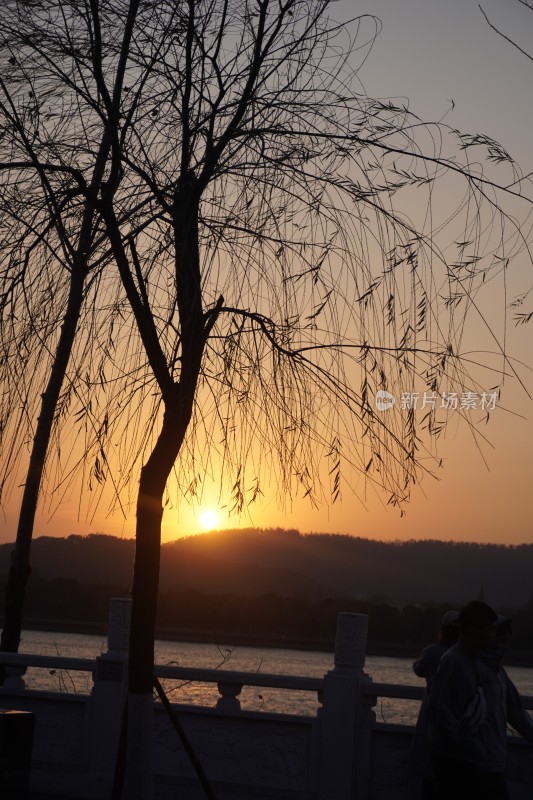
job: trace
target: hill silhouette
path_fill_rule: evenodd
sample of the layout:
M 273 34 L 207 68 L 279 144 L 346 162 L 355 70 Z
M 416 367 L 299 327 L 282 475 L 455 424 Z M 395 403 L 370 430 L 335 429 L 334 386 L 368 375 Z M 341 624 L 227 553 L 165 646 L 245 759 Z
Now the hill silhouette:
M 162 546 L 160 591 L 200 591 L 205 594 L 228 594 L 255 597 L 267 594 L 317 601 L 330 597 L 369 598 L 398 605 L 413 603 L 460 604 L 483 593 L 486 600 L 496 606 L 520 607 L 529 604 L 532 595 L 533 545 L 508 546 L 423 540 L 391 543 L 341 535 L 321 534 L 301 534 L 293 530 L 271 529 L 266 530 L 247 529 L 214 532 L 183 538 Z M 43 580 L 68 579 L 89 585 L 130 586 L 135 542 L 101 534 L 83 536 L 72 535 L 66 538 L 38 537 L 32 547 L 32 570 Z M 0 575 L 6 575 L 12 544 L 0 545 Z

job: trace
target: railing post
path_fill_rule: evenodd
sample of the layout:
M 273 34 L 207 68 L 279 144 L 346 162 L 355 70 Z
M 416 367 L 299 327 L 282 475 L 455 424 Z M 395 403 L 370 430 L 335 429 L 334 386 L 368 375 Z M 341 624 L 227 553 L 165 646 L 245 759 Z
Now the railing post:
M 120 738 L 124 705 L 127 687 L 127 663 L 131 600 L 127 598 L 112 598 L 110 602 L 109 615 L 107 651 L 97 658 L 91 702 L 91 742 L 90 753 L 91 765 L 97 778 L 100 797 L 107 798 L 111 796 L 117 751 Z
M 372 681 L 363 669 L 365 661 L 368 618 L 366 614 L 342 613 L 338 615 L 335 649 L 335 667 L 324 676 L 323 707 L 320 712 L 321 726 L 321 741 L 319 787 L 319 800 L 367 800 L 371 738 L 371 727 L 375 717 L 371 709 L 372 700 L 361 696 L 360 685 Z

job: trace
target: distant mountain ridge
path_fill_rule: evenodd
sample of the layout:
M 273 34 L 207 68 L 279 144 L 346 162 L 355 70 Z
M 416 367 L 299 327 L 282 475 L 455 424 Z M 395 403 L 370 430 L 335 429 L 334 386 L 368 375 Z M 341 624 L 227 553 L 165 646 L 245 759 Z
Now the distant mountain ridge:
M 160 591 L 200 591 L 204 593 L 255 596 L 268 594 L 317 600 L 333 597 L 374 598 L 397 604 L 430 602 L 458 604 L 483 594 L 487 601 L 497 606 L 523 607 L 532 600 L 533 545 L 507 546 L 422 540 L 391 543 L 342 535 L 320 534 L 301 534 L 293 530 L 271 529 L 265 530 L 247 529 L 207 533 L 180 539 L 162 546 Z M 32 548 L 32 565 L 34 572 L 44 579 L 67 578 L 85 584 L 128 587 L 131 581 L 135 541 L 99 534 L 84 537 L 74 535 L 66 538 L 42 537 L 35 539 Z M 12 544 L 0 545 L 0 576 L 7 573 Z

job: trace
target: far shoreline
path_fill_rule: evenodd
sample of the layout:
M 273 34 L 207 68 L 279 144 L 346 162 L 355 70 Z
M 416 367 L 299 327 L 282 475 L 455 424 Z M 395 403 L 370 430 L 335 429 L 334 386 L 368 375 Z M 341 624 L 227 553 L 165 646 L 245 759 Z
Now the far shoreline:
M 197 644 L 213 644 L 237 647 L 248 647 L 273 649 L 296 650 L 306 652 L 317 652 L 334 653 L 334 642 L 330 640 L 311 639 L 292 639 L 284 637 L 251 637 L 228 632 L 212 631 L 208 632 L 188 629 L 175 629 L 158 626 L 155 631 L 158 640 Z M 107 624 L 95 621 L 91 622 L 50 619 L 46 620 L 28 619 L 23 622 L 23 630 L 65 633 L 107 636 Z M 415 659 L 427 643 L 410 643 L 368 642 L 366 651 L 368 656 Z M 533 667 L 533 651 L 519 651 L 511 648 L 506 656 L 504 666 L 513 666 L 529 668 Z

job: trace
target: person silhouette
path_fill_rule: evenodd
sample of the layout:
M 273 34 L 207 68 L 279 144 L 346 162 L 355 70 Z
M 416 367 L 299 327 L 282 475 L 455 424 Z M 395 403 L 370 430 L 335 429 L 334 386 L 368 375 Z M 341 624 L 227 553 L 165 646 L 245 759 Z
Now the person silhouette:
M 501 665 L 502 641 L 498 641 L 498 617 L 494 609 L 480 601 L 471 601 L 461 611 L 459 617 L 459 641 L 444 653 L 432 681 L 426 705 L 431 763 L 434 771 L 431 798 L 437 800 L 508 800 L 505 776 L 507 757 L 507 723 L 533 744 L 533 721 L 522 706 L 518 692 Z
M 421 704 L 417 720 L 409 762 L 409 770 L 421 780 L 419 795 L 422 800 L 430 800 L 432 789 L 433 771 L 431 765 L 428 742 L 427 701 L 432 682 L 437 671 L 441 658 L 448 649 L 457 642 L 459 635 L 459 612 L 451 610 L 445 613 L 442 619 L 438 635 L 438 641 L 425 647 L 418 658 L 412 665 L 413 670 L 418 677 L 425 678 L 427 690 Z
M 419 658 L 413 664 L 413 670 L 417 676 L 425 678 L 428 690 L 437 671 L 440 660 L 443 654 L 447 651 L 449 647 L 456 643 L 459 637 L 459 612 L 451 610 L 445 613 L 442 620 L 438 636 L 438 641 L 424 648 Z

